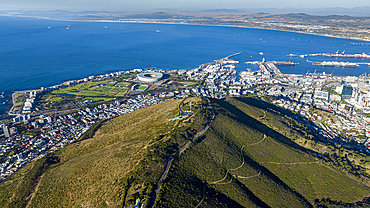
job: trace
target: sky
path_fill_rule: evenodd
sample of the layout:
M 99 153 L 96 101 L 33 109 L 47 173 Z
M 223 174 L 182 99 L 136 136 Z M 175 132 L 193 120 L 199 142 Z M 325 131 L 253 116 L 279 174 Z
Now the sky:
M 313 8 L 336 7 L 350 8 L 366 6 L 370 6 L 370 0 L 304 0 L 306 1 L 298 0 L 0 0 L 0 10 L 52 10 L 57 9 L 75 11 L 93 10 L 96 11 L 110 11 L 114 12 L 118 11 L 122 12 L 127 11 L 151 11 L 165 8 L 168 9 L 196 10 L 203 9 L 235 9 L 258 8 L 283 8 L 287 7 L 298 8 Z

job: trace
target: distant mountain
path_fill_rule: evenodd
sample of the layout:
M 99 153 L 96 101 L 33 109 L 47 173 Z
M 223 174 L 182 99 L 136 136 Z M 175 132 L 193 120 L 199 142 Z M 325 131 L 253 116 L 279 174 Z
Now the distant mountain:
M 214 13 L 244 13 L 244 11 L 243 10 L 231 9 L 211 9 L 207 10 L 203 10 L 199 12 Z
M 370 16 L 370 7 L 368 6 L 363 6 L 365 7 L 345 8 L 340 7 L 326 8 L 293 8 L 289 7 L 283 8 L 250 8 L 240 9 L 247 13 L 252 13 L 250 14 L 263 12 L 266 13 L 277 14 L 298 13 L 305 13 L 311 15 L 318 15 L 322 16 L 329 15 L 338 15 L 361 16 Z
M 149 13 L 133 14 L 129 14 L 124 16 L 125 18 L 130 19 L 164 19 L 179 18 L 186 19 L 190 17 L 186 15 L 175 15 L 170 13 L 164 12 L 156 12 L 154 13 Z
M 115 17 L 130 18 L 166 19 L 169 18 L 190 18 L 195 15 L 196 16 L 200 14 L 209 15 L 216 14 L 255 14 L 262 15 L 266 14 L 275 15 L 287 15 L 292 17 L 297 15 L 306 16 L 310 15 L 317 16 L 330 16 L 334 15 L 356 17 L 370 17 L 370 9 L 369 5 L 364 7 L 348 8 L 337 7 L 329 8 L 292 8 L 288 7 L 284 8 L 251 8 L 229 9 L 210 9 L 188 8 L 182 8 L 176 9 L 166 8 L 156 9 L 155 11 L 147 12 L 120 12 L 98 11 L 78 11 L 56 10 L 45 11 L 31 10 L 16 10 L 0 11 L 0 14 L 15 16 L 29 16 L 46 18 L 57 19 L 81 19 L 79 18 L 85 19 L 93 15 L 95 20 L 101 16 L 103 20 L 112 17 L 111 19 L 115 19 Z
M 327 8 L 319 9 L 315 11 L 310 12 L 311 14 L 322 15 L 341 15 L 360 16 L 370 16 L 370 8 L 369 6 L 365 6 L 365 7 L 346 8 L 339 7 L 331 8 Z

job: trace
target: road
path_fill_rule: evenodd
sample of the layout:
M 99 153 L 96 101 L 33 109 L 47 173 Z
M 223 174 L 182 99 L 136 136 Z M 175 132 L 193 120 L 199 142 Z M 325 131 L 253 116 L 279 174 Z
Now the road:
M 303 162 L 287 163 L 271 162 L 260 162 L 260 164 L 270 164 L 285 165 L 300 165 L 315 164 L 319 164 L 319 162 Z
M 189 146 L 191 142 L 192 141 L 196 138 L 204 134 L 208 129 L 215 116 L 212 107 L 208 98 L 206 98 L 208 104 L 208 108 L 209 108 L 212 114 L 212 117 L 209 119 L 207 124 L 203 131 L 199 133 L 190 140 L 187 144 L 174 154 L 169 157 L 167 162 L 166 165 L 165 170 L 159 180 L 155 188 L 154 193 L 152 196 L 155 197 L 151 200 L 150 201 L 149 208 L 152 208 L 160 190 L 162 185 L 161 185 L 166 178 L 170 168 L 173 160 L 179 155 L 185 151 Z M 181 108 L 181 103 L 183 102 L 188 98 L 185 98 L 179 105 L 179 110 L 182 111 Z
M 179 109 L 179 116 L 182 116 L 183 112 L 183 110 L 181 108 L 182 103 L 188 98 L 186 97 L 185 99 L 180 102 L 178 107 Z

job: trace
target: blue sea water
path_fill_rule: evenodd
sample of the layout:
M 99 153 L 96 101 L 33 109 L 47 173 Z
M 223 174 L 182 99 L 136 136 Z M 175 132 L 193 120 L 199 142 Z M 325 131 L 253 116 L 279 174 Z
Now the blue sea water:
M 243 53 L 232 58 L 241 62 L 237 69 L 241 71 L 247 68 L 258 69 L 255 67 L 242 64 L 247 61 L 253 61 L 262 59 L 299 62 L 300 64 L 294 67 L 279 67 L 283 73 L 291 73 L 304 74 L 308 71 L 314 71 L 331 73 L 334 69 L 334 75 L 358 75 L 370 72 L 370 67 L 364 66 L 353 68 L 325 68 L 314 66 L 305 59 L 297 57 L 288 57 L 287 54 L 305 54 L 341 51 L 345 50 L 348 54 L 355 53 L 370 52 L 370 43 L 366 42 L 312 35 L 280 31 L 214 26 L 126 23 L 63 21 L 15 17 L 0 17 L 0 114 L 4 113 L 10 104 L 2 104 L 9 99 L 12 91 L 45 87 L 60 83 L 67 80 L 122 70 L 155 67 L 166 69 L 194 68 L 201 64 L 209 62 L 242 51 Z M 321 57 L 307 57 L 313 61 L 331 61 L 335 59 Z M 370 62 L 370 60 L 342 59 L 336 61 Z M 6 94 L 5 98 L 1 97 L 2 91 Z M 163 32 L 157 34 L 156 29 Z M 263 51 L 263 55 L 258 54 Z

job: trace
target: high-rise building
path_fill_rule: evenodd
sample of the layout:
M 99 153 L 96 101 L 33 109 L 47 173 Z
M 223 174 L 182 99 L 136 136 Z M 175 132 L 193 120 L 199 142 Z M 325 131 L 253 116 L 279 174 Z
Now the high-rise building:
M 50 116 L 49 116 L 47 117 L 46 118 L 47 122 L 50 123 L 52 122 L 52 120 Z
M 343 85 L 343 87 L 342 94 L 341 94 L 343 99 L 350 99 L 352 97 L 353 87 L 350 85 Z
M 10 137 L 10 135 L 9 130 L 7 126 L 3 126 L 3 129 L 5 137 Z
M 359 100 L 358 99 L 361 95 L 361 89 L 357 87 L 358 88 L 354 88 L 352 91 L 352 96 L 355 100 Z

